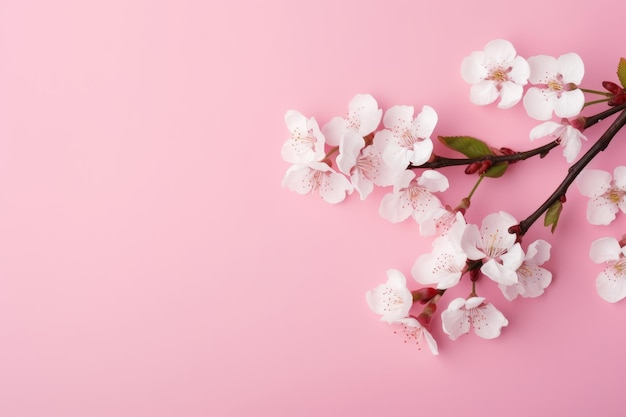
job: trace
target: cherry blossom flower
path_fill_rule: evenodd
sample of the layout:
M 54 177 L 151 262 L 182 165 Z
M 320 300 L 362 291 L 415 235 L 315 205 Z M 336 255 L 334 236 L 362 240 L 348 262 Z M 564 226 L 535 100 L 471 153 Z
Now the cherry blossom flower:
M 373 132 L 378 126 L 382 117 L 382 109 L 379 109 L 376 100 L 370 94 L 357 94 L 351 100 L 348 107 L 348 113 L 343 117 L 335 117 L 322 128 L 322 133 L 325 135 L 327 143 L 332 146 L 339 146 L 342 138 L 348 131 L 353 130 L 363 137 Z
M 540 296 L 549 285 L 552 279 L 552 275 L 550 271 L 540 267 L 544 263 L 550 258 L 550 253 L 551 245 L 547 242 L 543 240 L 537 240 L 529 245 L 524 260 L 516 272 L 518 277 L 518 283 L 513 285 L 508 286 L 501 284 L 498 285 L 507 300 L 511 301 L 519 295 L 525 298 L 532 298 Z
M 518 223 L 516 219 L 506 212 L 501 211 L 497 213 L 492 213 L 484 218 L 480 231 L 476 225 L 471 224 L 467 225 L 463 234 L 461 244 L 463 250 L 471 260 L 483 260 L 481 272 L 499 284 L 512 285 L 518 282 L 517 270 L 521 265 L 524 258 L 524 254 L 519 243 L 516 243 L 516 235 L 508 232 L 508 229 Z
M 436 341 L 428 330 L 423 326 L 419 322 L 415 317 L 407 317 L 398 321 L 402 329 L 401 331 L 406 337 L 405 343 L 408 342 L 413 342 L 418 345 L 418 346 L 421 351 L 421 345 L 424 340 L 433 355 L 438 355 L 438 347 Z
M 393 184 L 396 179 L 404 169 L 394 171 L 384 163 L 382 155 L 383 151 L 376 142 L 366 147 L 366 142 L 360 134 L 355 131 L 347 131 L 344 136 L 339 147 L 339 154 L 336 159 L 339 170 L 349 176 L 352 184 L 363 200 L 373 191 L 374 185 L 383 186 L 388 186 Z
M 584 64 L 580 56 L 575 53 L 569 53 L 560 56 L 558 59 L 550 56 L 540 55 L 527 58 L 531 70 L 529 80 L 532 84 L 540 85 L 540 87 L 530 87 L 524 97 L 523 104 L 529 116 L 538 120 L 547 120 L 551 118 L 553 112 L 559 117 L 566 118 L 578 115 L 582 109 L 585 101 L 584 94 L 578 87 L 584 75 Z
M 402 319 L 406 318 L 413 303 L 413 297 L 406 285 L 406 278 L 400 271 L 390 268 L 387 272 L 387 282 L 366 293 L 366 299 L 369 307 L 375 313 L 381 315 L 380 320 L 390 323 L 401 322 Z
M 548 121 L 541 124 L 532 129 L 529 136 L 530 136 L 531 141 L 549 136 L 559 140 L 561 146 L 563 146 L 563 154 L 569 164 L 574 161 L 580 152 L 582 145 L 582 140 L 587 140 L 580 130 L 571 125 L 567 119 L 563 119 L 560 124 L 552 121 Z
M 594 225 L 609 225 L 616 217 L 616 215 L 620 210 L 626 214 L 626 166 L 618 166 L 614 171 L 613 177 L 607 171 L 589 169 L 583 170 L 576 180 L 577 186 L 582 195 L 590 198 L 587 207 L 587 218 L 589 222 Z
M 422 285 L 436 285 L 436 289 L 448 289 L 458 284 L 466 266 L 467 256 L 462 250 L 461 245 L 461 238 L 466 225 L 463 216 L 458 212 L 457 220 L 451 227 L 446 235 L 438 237 L 433 243 L 433 249 L 431 253 L 420 255 L 414 264 L 411 272 L 415 280 Z
M 384 129 L 376 133 L 374 140 L 384 149 L 383 157 L 385 162 L 394 170 L 405 169 L 409 164 L 420 165 L 428 161 L 432 154 L 433 146 L 431 137 L 438 120 L 437 114 L 431 106 L 423 106 L 421 112 L 414 118 L 414 106 L 396 105 L 387 110 L 383 118 Z
M 611 303 L 619 301 L 626 297 L 626 247 L 620 247 L 620 243 L 615 238 L 609 237 L 598 239 L 592 243 L 589 254 L 591 259 L 596 263 L 608 263 L 607 267 L 596 277 L 596 289 L 601 298 Z
M 433 170 L 427 170 L 423 172 L 421 176 L 416 178 L 416 174 L 411 170 L 404 170 L 393 187 L 393 192 L 385 195 L 382 200 L 379 208 L 379 212 L 382 217 L 394 223 L 403 221 L 411 217 L 419 224 L 421 232 L 426 232 L 421 230 L 422 224 L 432 219 L 434 213 L 438 211 L 442 206 L 440 200 L 431 193 L 444 191 L 449 187 L 449 183 L 446 177 L 442 174 Z M 434 232 L 434 226 L 427 229 Z
M 523 87 L 527 82 L 531 70 L 525 59 L 517 55 L 515 48 L 509 41 L 498 39 L 490 42 L 486 45 L 483 51 L 475 51 L 463 60 L 461 68 L 461 75 L 466 82 L 472 85 L 470 92 L 470 101 L 477 105 L 487 105 L 493 103 L 500 97 L 498 108 L 506 109 L 512 107 L 521 100 L 523 93 Z
M 324 150 L 325 138 L 320 130 L 316 121 L 314 118 L 307 118 L 296 110 L 288 110 L 285 115 L 285 121 L 288 129 L 291 133 L 291 137 L 284 144 L 281 150 L 281 156 L 287 162 L 294 164 L 314 161 L 318 161 L 324 158 L 325 154 Z
M 329 165 L 323 162 L 315 161 L 306 163 L 294 164 L 287 171 L 282 181 L 282 186 L 287 188 L 301 195 L 317 192 L 327 202 L 333 204 L 343 201 L 348 193 L 353 192 L 353 187 L 346 177 L 332 169 Z
M 508 325 L 508 321 L 501 312 L 494 307 L 491 303 L 485 303 L 485 298 L 473 296 L 467 299 L 459 298 L 454 299 L 447 308 L 441 315 L 443 331 L 453 340 L 464 334 L 469 333 L 471 326 L 477 336 L 487 339 L 492 339 L 498 337 L 501 332 L 501 328 Z

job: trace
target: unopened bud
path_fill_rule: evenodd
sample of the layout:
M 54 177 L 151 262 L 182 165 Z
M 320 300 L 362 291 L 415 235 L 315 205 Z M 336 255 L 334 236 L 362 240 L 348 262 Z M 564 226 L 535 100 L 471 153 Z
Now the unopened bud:
M 439 290 L 431 287 L 426 288 L 422 288 L 411 292 L 413 296 L 413 302 L 418 301 L 422 304 L 428 303 L 432 299 L 439 294 Z
M 510 227 L 509 226 L 508 232 L 512 234 L 520 235 L 522 231 L 521 226 L 518 224 Z
M 623 104 L 626 102 L 626 92 L 621 93 L 614 96 L 609 100 L 607 104 L 610 106 L 615 106 Z
M 586 124 L 586 119 L 584 116 L 580 116 L 575 118 L 569 119 L 564 119 L 563 122 L 568 124 L 578 130 L 582 132 L 583 132 Z
M 567 195 L 563 194 L 559 197 L 559 201 L 562 203 L 565 203 L 566 201 L 566 196 Z
M 469 174 L 468 175 L 476 173 L 481 167 L 482 163 L 480 162 L 473 162 L 467 166 L 465 170 L 465 174 Z
M 424 308 L 421 314 L 422 315 L 432 316 L 436 311 L 437 307 L 436 303 L 428 303 Z
M 423 327 L 428 328 L 431 320 L 432 319 L 432 315 L 429 315 L 422 313 L 416 317 L 417 320 Z
M 466 197 L 462 199 L 460 203 L 455 210 L 458 211 L 462 212 L 463 215 L 470 206 L 471 204 L 471 200 L 468 198 Z
M 608 81 L 602 81 L 602 86 L 611 93 L 615 95 L 620 93 L 623 90 L 616 83 Z
M 625 236 L 624 234 L 619 242 L 620 247 L 622 247 L 626 246 L 626 233 Z
M 481 175 L 485 174 L 487 170 L 488 170 L 493 166 L 493 162 L 488 160 L 486 160 L 482 162 L 480 167 L 478 171 L 478 174 Z
M 478 268 L 476 268 L 469 271 L 470 277 L 471 282 L 475 282 L 479 279 L 480 275 L 480 269 Z

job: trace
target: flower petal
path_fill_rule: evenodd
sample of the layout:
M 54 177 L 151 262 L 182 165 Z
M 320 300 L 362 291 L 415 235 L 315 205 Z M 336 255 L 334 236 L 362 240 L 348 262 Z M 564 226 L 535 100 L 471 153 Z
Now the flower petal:
M 480 271 L 485 275 L 494 281 L 500 284 L 507 285 L 513 285 L 518 282 L 518 278 L 517 273 L 513 270 L 504 266 L 493 259 L 489 259 L 488 261 L 481 266 Z
M 511 66 L 511 70 L 508 74 L 511 80 L 517 84 L 521 85 L 525 85 L 528 83 L 528 79 L 530 75 L 530 67 L 528 63 L 524 58 L 518 56 L 513 60 L 513 64 Z
M 617 239 L 610 237 L 606 237 L 595 240 L 591 245 L 589 255 L 592 260 L 596 263 L 601 263 L 613 261 L 617 261 L 620 257 L 621 252 L 621 248 Z
M 417 141 L 413 145 L 413 152 L 410 158 L 410 162 L 414 165 L 418 166 L 423 164 L 428 161 L 431 157 L 433 149 L 433 141 L 429 138 Z
M 495 39 L 486 44 L 484 48 L 486 61 L 492 65 L 503 64 L 510 65 L 516 57 L 516 51 L 512 43 L 503 39 Z
M 383 117 L 383 125 L 387 128 L 393 131 L 397 131 L 405 129 L 411 126 L 413 120 L 414 108 L 413 106 L 399 105 L 395 105 L 386 111 Z
M 581 112 L 585 102 L 584 93 L 579 89 L 563 92 L 554 105 L 554 111 L 557 117 L 568 118 L 576 116 Z
M 601 196 L 596 198 L 589 200 L 586 213 L 588 222 L 593 225 L 608 225 L 614 221 L 619 210 L 618 206 L 616 204 L 612 203 L 610 199 L 604 196 Z
M 577 130 L 567 126 L 565 133 L 561 138 L 561 144 L 563 147 L 563 154 L 566 159 L 567 163 L 572 163 L 578 156 L 582 147 L 581 137 L 585 137 L 583 135 L 579 135 L 575 133 L 571 133 L 572 129 Z
M 475 51 L 463 60 L 461 68 L 461 73 L 462 77 L 467 83 L 471 84 L 475 84 L 488 77 L 489 73 L 487 67 L 483 65 L 485 57 L 484 51 Z
M 543 55 L 528 57 L 527 61 L 530 67 L 530 72 L 529 81 L 533 84 L 548 84 L 548 82 L 556 78 L 558 74 L 558 70 L 557 59 L 551 56 Z
M 557 100 L 556 94 L 546 89 L 542 89 L 535 87 L 530 87 L 523 98 L 523 104 L 528 115 L 533 118 L 539 120 L 547 120 L 551 118 L 554 107 Z
M 373 132 L 378 126 L 382 118 L 382 109 L 379 109 L 376 100 L 369 94 L 356 94 L 349 103 L 349 109 L 350 117 L 353 117 L 358 120 L 358 133 L 363 137 Z
M 497 106 L 498 108 L 505 109 L 511 108 L 521 100 L 523 93 L 523 87 L 510 81 L 509 82 L 505 82 L 501 85 L 500 94 L 501 98 Z
M 598 275 L 596 281 L 596 289 L 601 298 L 611 303 L 614 303 L 619 301 L 626 297 L 626 277 L 623 272 L 618 272 L 616 268 L 612 266 L 609 266 Z
M 591 198 L 595 198 L 602 195 L 610 189 L 612 178 L 610 173 L 602 170 L 584 169 L 575 180 L 577 187 L 582 195 Z
M 491 80 L 484 80 L 472 85 L 470 89 L 470 100 L 473 104 L 480 105 L 487 105 L 492 103 L 498 98 L 499 94 L 496 83 Z
M 413 209 L 405 194 L 401 193 L 390 193 L 383 196 L 379 209 L 379 214 L 385 219 L 393 223 L 401 222 L 407 219 L 411 216 Z
M 416 130 L 417 136 L 421 138 L 430 138 L 438 121 L 438 116 L 435 110 L 431 107 L 427 105 L 424 105 L 419 113 L 416 117 L 413 123 L 413 126 Z
M 349 130 L 344 136 L 339 146 L 339 154 L 336 160 L 339 170 L 345 174 L 349 175 L 352 168 L 356 165 L 358 156 L 365 145 L 364 139 L 354 130 Z
M 486 255 L 485 253 L 478 249 L 479 242 L 481 241 L 481 235 L 477 225 L 472 224 L 468 224 L 465 228 L 462 235 L 461 240 L 461 245 L 462 249 L 466 254 L 470 260 L 476 260 L 483 259 Z
M 626 166 L 619 166 L 614 169 L 613 177 L 615 186 L 620 189 L 626 191 Z
M 443 331 L 453 340 L 455 340 L 460 336 L 469 332 L 470 328 L 470 322 L 466 311 L 459 309 L 465 305 L 465 300 L 462 298 L 457 298 L 451 302 L 446 310 L 442 312 L 441 317 Z
M 472 323 L 475 333 L 480 337 L 486 339 L 492 339 L 498 337 L 501 333 L 501 328 L 508 325 L 508 321 L 502 313 L 489 303 L 481 307 L 477 307 L 478 313 L 471 316 L 472 318 Z
M 442 192 L 447 190 L 449 186 L 449 182 L 446 176 L 437 171 L 433 170 L 425 170 L 422 174 L 417 181 L 419 186 L 422 187 L 431 192 Z
M 580 84 L 585 72 L 583 60 L 578 54 L 572 52 L 560 56 L 557 60 L 557 65 L 558 71 L 562 76 L 562 80 L 564 84 L 569 83 Z
M 551 244 L 544 240 L 539 239 L 529 245 L 526 252 L 525 259 L 525 263 L 530 264 L 537 265 L 541 265 L 550 259 Z
M 549 136 L 556 138 L 560 137 L 561 134 L 565 128 L 562 124 L 551 121 L 547 121 L 533 128 L 530 132 L 529 136 L 531 141 L 537 139 L 543 138 Z

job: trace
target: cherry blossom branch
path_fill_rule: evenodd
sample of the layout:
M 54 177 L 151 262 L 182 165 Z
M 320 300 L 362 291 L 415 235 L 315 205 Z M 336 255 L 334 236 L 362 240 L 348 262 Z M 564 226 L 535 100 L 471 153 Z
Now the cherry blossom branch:
M 585 119 L 584 130 L 592 126 L 606 118 L 622 110 L 626 110 L 626 103 L 620 105 L 612 107 L 602 112 L 592 116 L 586 117 Z
M 527 159 L 537 155 L 541 158 L 545 157 L 552 149 L 559 145 L 559 141 L 556 140 L 537 148 L 522 152 L 516 152 L 511 154 L 499 155 L 487 155 L 471 158 L 448 158 L 435 155 L 434 160 L 418 166 L 410 164 L 406 169 L 433 169 L 451 166 L 468 165 L 478 162 L 490 161 L 494 165 L 503 162 L 514 162 Z
M 487 155 L 471 158 L 448 158 L 435 155 L 433 160 L 420 165 L 416 165 L 410 164 L 406 169 L 434 169 L 452 166 L 468 165 L 479 162 L 489 161 L 493 165 L 503 162 L 509 162 L 511 163 L 531 158 L 537 155 L 542 159 L 554 148 L 560 144 L 559 140 L 555 140 L 549 143 L 527 151 L 501 155 Z M 612 107 L 595 115 L 584 118 L 584 123 L 583 130 L 592 126 L 612 115 L 626 109 L 626 103 Z
M 564 197 L 569 187 L 585 167 L 601 152 L 605 150 L 613 138 L 626 124 L 626 113 L 625 106 L 618 106 L 622 108 L 617 110 L 610 109 L 602 113 L 608 113 L 610 110 L 613 113 L 620 110 L 624 110 L 597 141 L 578 161 L 569 168 L 568 173 L 561 183 L 547 200 L 534 212 L 524 220 L 509 229 L 509 233 L 515 233 L 519 236 L 523 236 L 537 219 L 555 203 Z M 591 125 L 602 119 L 598 118 L 596 122 L 592 120 Z

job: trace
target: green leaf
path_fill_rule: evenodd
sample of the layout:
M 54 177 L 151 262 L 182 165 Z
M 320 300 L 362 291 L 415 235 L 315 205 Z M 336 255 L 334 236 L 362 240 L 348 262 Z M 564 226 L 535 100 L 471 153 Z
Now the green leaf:
M 509 165 L 507 162 L 502 162 L 504 163 L 499 163 L 493 166 L 486 171 L 483 175 L 490 178 L 498 178 L 502 176 L 506 171 Z
M 624 58 L 620 58 L 620 61 L 618 65 L 617 71 L 617 75 L 622 86 L 622 88 L 626 88 L 626 59 Z
M 478 139 L 468 136 L 438 136 L 441 143 L 449 148 L 459 152 L 469 158 L 481 157 L 487 155 L 493 155 L 493 153 L 489 146 L 484 142 Z
M 551 205 L 548 209 L 545 216 L 544 222 L 544 226 L 548 226 L 552 225 L 551 232 L 554 233 L 558 223 L 560 215 L 562 211 L 563 205 L 561 201 L 557 201 Z

